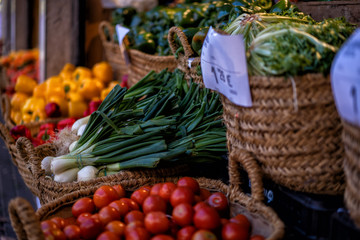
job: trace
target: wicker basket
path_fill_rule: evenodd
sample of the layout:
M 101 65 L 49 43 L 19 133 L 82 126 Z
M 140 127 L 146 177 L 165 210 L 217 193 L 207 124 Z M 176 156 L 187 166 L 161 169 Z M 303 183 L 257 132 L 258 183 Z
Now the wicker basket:
M 226 97 L 222 97 L 224 112 L 223 116 L 227 127 L 228 148 L 230 152 L 249 152 L 247 160 L 260 165 L 265 175 L 276 182 L 293 190 L 319 194 L 327 194 L 334 195 L 343 193 L 345 185 L 342 165 L 344 153 L 341 137 L 342 126 L 334 104 L 329 77 L 325 77 L 321 74 L 309 74 L 288 79 L 282 77 L 250 77 L 249 80 L 253 103 L 253 107 L 247 108 L 238 106 L 229 101 Z M 241 159 L 243 156 L 231 154 L 232 157 Z
M 159 72 L 167 67 L 169 71 L 173 71 L 177 66 L 174 56 L 159 56 L 147 54 L 137 50 L 132 49 L 128 50 L 129 57 L 130 63 L 127 65 L 120 51 L 119 45 L 113 41 L 114 27 L 108 22 L 104 21 L 100 23 L 99 29 L 99 33 L 105 50 L 105 54 L 107 59 L 112 66 L 114 70 L 115 76 L 119 78 L 125 74 L 129 74 L 128 81 L 129 88 L 135 84 L 145 76 L 149 72 L 152 70 Z M 108 29 L 110 37 L 110 39 L 107 39 L 104 33 L 104 29 Z
M 111 184 L 112 182 L 131 179 L 135 179 L 145 177 L 164 177 L 177 176 L 185 173 L 190 170 L 188 164 L 178 164 L 172 167 L 155 168 L 153 169 L 125 170 L 119 171 L 119 173 L 94 179 L 87 181 L 65 183 L 57 182 L 46 176 L 44 170 L 41 169 L 41 162 L 45 156 L 56 156 L 57 147 L 53 144 L 47 144 L 41 145 L 36 148 L 34 148 L 30 141 L 26 137 L 22 137 L 17 140 L 16 145 L 17 150 L 24 161 L 28 163 L 30 166 L 29 176 L 25 176 L 32 179 L 32 185 L 36 187 L 35 195 L 39 198 L 41 204 L 47 203 L 56 199 L 65 194 L 95 186 L 98 186 L 104 184 Z
M 0 123 L 0 135 L 8 149 L 10 155 L 14 164 L 17 168 L 19 172 L 27 187 L 30 189 L 33 194 L 37 194 L 38 190 L 36 185 L 34 183 L 33 175 L 31 171 L 30 165 L 17 149 L 15 141 L 13 137 L 11 136 L 9 131 L 4 125 Z M 41 158 L 43 158 L 49 154 L 50 154 L 55 150 L 52 150 L 48 143 L 42 146 L 34 148 L 34 154 L 38 155 Z M 33 145 L 32 144 L 29 140 L 29 144 Z M 45 151 L 45 149 L 49 149 Z
M 342 136 L 345 150 L 344 169 L 346 180 L 346 185 L 344 198 L 346 206 L 348 209 L 351 217 L 354 221 L 358 228 L 360 228 L 360 196 L 359 192 L 360 184 L 360 128 L 349 123 L 343 120 L 343 134 Z
M 20 198 L 13 199 L 9 204 L 9 210 L 11 222 L 19 240 L 24 239 L 34 240 L 37 239 L 44 239 L 40 227 L 40 221 L 48 219 L 55 216 L 67 217 L 71 217 L 71 204 L 81 197 L 90 197 L 99 186 L 92 186 L 92 187 L 63 196 L 53 202 L 47 204 L 38 209 L 36 214 L 27 201 Z M 281 239 L 284 233 L 284 225 L 272 209 L 240 192 L 236 188 L 232 188 L 218 180 L 214 180 L 203 178 L 198 179 L 201 188 L 205 188 L 211 191 L 220 191 L 229 197 L 230 205 L 230 210 L 231 216 L 241 213 L 249 217 L 252 224 L 252 234 L 262 234 L 268 239 Z M 111 184 L 120 184 L 128 191 L 133 191 L 146 184 L 151 184 L 168 181 L 176 182 L 178 178 L 168 178 L 162 179 L 146 178 L 135 179 L 117 182 L 115 181 Z

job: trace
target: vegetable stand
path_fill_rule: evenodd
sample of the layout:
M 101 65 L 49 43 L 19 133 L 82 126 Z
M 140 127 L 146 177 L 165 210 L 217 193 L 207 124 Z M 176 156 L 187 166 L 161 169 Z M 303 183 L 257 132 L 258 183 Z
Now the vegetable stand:
M 43 97 L 48 105 L 52 96 L 58 96 L 57 87 L 63 91 L 63 99 L 52 100 L 57 105 L 49 106 L 49 115 L 55 123 L 73 113 L 76 117 L 64 129 L 52 130 L 50 121 L 40 129 L 40 115 L 35 115 L 35 102 L 26 108 L 21 104 L 32 94 L 39 98 L 42 91 L 31 91 L 36 85 L 19 84 L 25 79 L 19 76 L 14 83 L 18 85 L 16 98 L 3 98 L 3 110 L 7 111 L 6 118 L 17 126 L 11 130 L 0 125 L 1 134 L 25 183 L 44 206 L 35 214 L 22 200 L 15 200 L 10 206 L 14 227 L 19 237 L 39 239 L 39 221 L 56 215 L 54 209 L 62 216 L 65 206 L 84 196 L 92 196 L 96 189 L 104 185 L 124 184 L 129 196 L 136 188 L 161 182 L 177 182 L 180 176 L 200 177 L 211 172 L 210 179 L 198 178 L 199 184 L 213 191 L 221 190 L 231 202 L 244 206 L 233 210 L 251 216 L 251 222 L 261 222 L 264 231 L 255 223 L 253 230 L 269 239 L 292 239 L 292 234 L 304 239 L 317 238 L 330 239 L 338 233 L 329 231 L 335 220 L 330 216 L 340 208 L 345 209 L 356 224 L 358 205 L 356 189 L 357 149 L 357 128 L 341 119 L 335 106 L 331 84 L 330 67 L 335 56 L 357 27 L 342 18 L 320 19 L 312 7 L 346 6 L 347 14 L 339 13 L 353 23 L 358 23 L 356 16 L 357 2 L 299 3 L 298 8 L 287 0 L 273 1 L 248 1 L 212 1 L 177 3 L 167 6 L 160 6 L 143 13 L 129 6 L 112 10 L 111 17 L 88 27 L 94 30 L 101 41 L 107 62 L 95 71 L 95 67 L 65 65 L 58 75 L 50 78 L 43 84 L 54 91 Z M 212 46 L 215 36 L 238 39 L 240 33 L 244 39 L 244 53 L 237 51 L 246 60 L 246 75 L 252 107 L 237 105 L 225 92 L 221 81 L 217 88 L 206 88 L 210 81 L 224 80 L 230 85 L 234 75 L 218 76 L 210 80 L 204 69 L 207 64 L 213 64 L 206 57 L 211 46 L 221 54 L 215 57 L 221 59 L 231 46 Z M 36 128 L 30 135 L 19 126 L 26 121 L 25 114 L 34 114 Z M 116 23 L 130 29 L 120 47 L 115 29 Z M 17 204 L 25 208 L 35 232 L 28 231 L 30 227 L 16 215 L 20 213 Z M 216 180 L 221 178 L 219 164 L 228 171 L 224 184 Z M 249 183 L 251 197 L 242 193 Z M 37 136 L 47 138 L 39 144 L 34 141 Z M 307 221 L 314 226 L 304 225 L 305 216 L 313 216 Z M 273 205 L 269 200 L 271 192 L 280 199 L 273 198 Z M 324 228 L 319 226 L 316 216 L 324 222 Z M 113 70 L 114 76 L 105 70 L 105 65 Z M 289 209 L 297 209 L 296 214 L 288 215 Z M 124 50 L 129 56 L 129 63 L 124 60 Z M 277 211 L 284 224 L 278 218 L 270 207 Z M 215 67 L 224 67 L 220 59 Z M 225 67 L 233 66 L 231 58 Z M 322 208 L 314 207 L 319 201 Z M 21 112 L 21 119 L 14 111 Z M 283 210 L 276 204 L 284 204 Z M 309 199 L 307 206 L 303 199 Z

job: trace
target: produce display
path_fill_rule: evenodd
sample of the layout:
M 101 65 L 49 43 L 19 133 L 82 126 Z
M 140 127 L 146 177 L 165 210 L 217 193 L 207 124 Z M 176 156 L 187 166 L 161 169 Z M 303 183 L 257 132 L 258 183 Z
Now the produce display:
M 290 75 L 294 76 L 309 73 L 321 73 L 328 74 L 330 69 L 333 58 L 340 47 L 351 34 L 355 30 L 355 26 L 347 22 L 344 18 L 334 19 L 327 19 L 321 22 L 317 22 L 300 12 L 296 11 L 283 11 L 282 16 L 268 13 L 242 14 L 224 30 L 231 34 L 243 34 L 247 51 L 248 65 L 249 74 L 254 75 L 268 76 L 275 75 Z
M 160 183 L 150 186 L 144 186 L 128 194 L 121 185 L 110 186 L 106 185 L 99 187 L 92 197 L 79 198 L 71 207 L 72 218 L 53 217 L 40 223 L 45 239 L 87 239 L 108 240 L 125 239 L 130 240 L 134 239 L 149 240 L 200 240 L 209 239 L 214 240 L 218 239 L 229 240 L 261 240 L 266 238 L 260 235 L 251 235 L 251 223 L 245 215 L 241 214 L 231 217 L 228 199 L 222 192 L 211 192 L 207 189 L 201 188 L 195 179 L 188 177 L 181 177 L 177 183 L 169 182 Z
M 112 17 L 112 25 L 119 24 L 130 29 L 130 31 L 127 36 L 128 42 L 128 47 L 132 49 L 136 49 L 149 54 L 156 54 L 161 56 L 172 55 L 167 39 L 168 31 L 172 26 L 182 27 L 188 39 L 195 47 L 194 51 L 199 53 L 204 39 L 204 34 L 210 26 L 217 28 L 222 29 L 242 13 L 248 13 L 274 11 L 288 7 L 289 5 L 279 4 L 272 8 L 273 4 L 271 0 L 242 0 L 240 1 L 208 1 L 187 3 L 177 4 L 173 6 L 159 6 L 145 13 L 138 13 L 135 9 L 130 7 L 124 8 L 120 8 L 114 11 Z M 118 39 L 115 33 L 114 39 Z M 197 43 L 202 39 L 201 44 Z
M 67 117 L 78 118 L 91 114 L 97 107 L 110 91 L 118 82 L 112 80 L 112 70 L 110 65 L 106 62 L 102 62 L 97 64 L 91 69 L 84 67 L 76 67 L 71 64 L 66 64 L 58 76 L 49 77 L 45 82 L 39 84 L 33 79 L 25 75 L 18 76 L 15 86 L 15 93 L 12 95 L 10 104 L 11 106 L 10 119 L 17 125 L 26 123 L 42 121 L 51 118 Z
M 192 83 L 188 84 L 183 78 L 183 73 L 177 70 L 173 74 L 164 70 L 159 73 L 151 72 L 129 90 L 116 85 L 96 111 L 89 116 L 78 120 L 71 129 L 82 136 L 69 147 L 70 154 L 62 156 L 45 158 L 42 163 L 42 168 L 58 182 L 85 181 L 100 176 L 113 174 L 123 169 L 139 167 L 152 168 L 166 164 L 172 164 L 178 161 L 183 162 L 199 162 L 218 160 L 227 152 L 225 129 L 221 119 L 222 109 L 218 94 L 207 89 L 199 88 L 198 84 Z
M 9 93 L 12 93 L 14 85 L 16 84 L 17 78 L 21 75 L 25 75 L 33 79 L 38 83 L 39 75 L 39 49 L 33 49 L 31 50 L 24 50 L 13 52 L 6 56 L 1 57 L 0 62 L 1 65 L 5 70 L 6 75 L 10 81 L 7 89 Z

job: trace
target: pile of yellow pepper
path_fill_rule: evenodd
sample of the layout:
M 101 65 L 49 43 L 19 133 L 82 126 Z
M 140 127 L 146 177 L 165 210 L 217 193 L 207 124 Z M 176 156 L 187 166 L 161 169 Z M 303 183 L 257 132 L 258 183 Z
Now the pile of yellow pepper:
M 68 117 L 79 118 L 83 117 L 88 107 L 90 101 L 99 101 L 104 99 L 111 90 L 118 82 L 113 80 L 113 75 L 111 66 L 106 62 L 101 62 L 94 65 L 92 69 L 80 66 L 76 67 L 71 64 L 66 64 L 58 75 L 49 78 L 41 84 L 37 84 L 35 80 L 25 75 L 19 76 L 16 82 L 14 95 L 11 98 L 11 110 L 10 117 L 13 122 L 17 125 L 31 122 L 44 120 L 48 117 L 45 109 L 47 104 L 52 103 L 56 103 L 60 109 L 59 117 Z

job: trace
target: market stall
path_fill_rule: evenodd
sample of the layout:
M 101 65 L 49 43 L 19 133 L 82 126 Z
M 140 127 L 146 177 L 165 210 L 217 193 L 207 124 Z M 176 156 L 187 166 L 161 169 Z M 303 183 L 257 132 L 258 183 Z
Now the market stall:
M 4 124 L 0 123 L 0 133 L 18 173 L 39 203 L 39 208 L 34 210 L 25 199 L 17 198 L 8 202 L 10 222 L 18 239 L 201 239 L 358 239 L 360 235 L 359 221 L 360 211 L 359 179 L 360 149 L 360 84 L 358 80 L 360 54 L 358 50 L 360 14 L 360 1 L 299 2 L 286 0 L 184 1 L 40 1 L 34 1 L 39 15 L 39 45 L 13 51 L 1 57 L 2 77 L 1 107 Z

